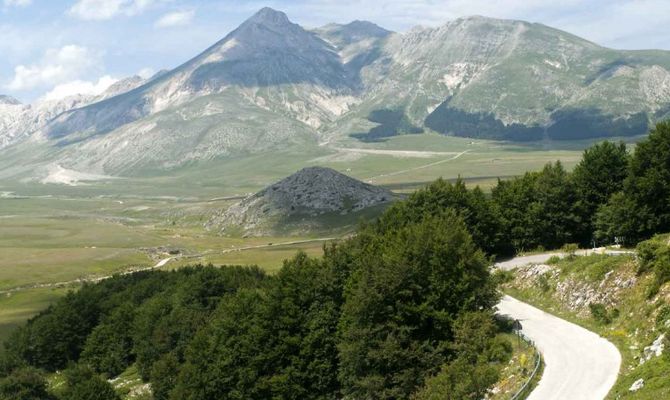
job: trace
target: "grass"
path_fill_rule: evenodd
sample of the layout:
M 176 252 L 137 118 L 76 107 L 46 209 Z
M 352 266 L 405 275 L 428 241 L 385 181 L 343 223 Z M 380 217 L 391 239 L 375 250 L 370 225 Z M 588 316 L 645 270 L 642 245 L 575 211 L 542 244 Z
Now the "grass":
M 150 247 L 161 243 L 160 238 L 137 230 L 132 227 L 104 220 L 78 217 L 42 217 L 19 216 L 0 219 L 0 290 L 36 284 L 66 281 L 92 275 L 108 274 L 122 270 L 134 265 L 145 265 L 151 262 L 150 258 L 139 249 L 143 246 Z
M 507 400 L 514 394 L 521 390 L 531 377 L 535 364 L 536 351 L 530 344 L 523 340 L 519 340 L 516 335 L 510 334 L 500 334 L 512 344 L 513 350 L 512 357 L 506 366 L 502 367 L 500 373 L 501 378 L 495 386 L 493 391 L 487 399 L 492 400 Z M 525 393 L 530 393 L 541 375 L 541 370 L 536 375 L 525 391 Z
M 584 327 L 606 338 L 616 345 L 622 356 L 622 369 L 618 380 L 607 399 L 626 399 L 647 400 L 665 398 L 670 398 L 670 382 L 667 378 L 670 373 L 670 359 L 662 357 L 655 357 L 640 367 L 640 357 L 643 349 L 659 336 L 662 328 L 656 322 L 657 316 L 670 297 L 670 285 L 666 285 L 657 297 L 652 299 L 647 298 L 648 288 L 654 278 L 650 275 L 635 276 L 636 263 L 631 256 L 616 256 L 592 255 L 571 260 L 564 259 L 555 263 L 556 272 L 545 274 L 544 278 L 528 281 L 517 276 L 515 280 L 505 285 L 505 292 L 510 295 L 560 317 Z M 562 299 L 568 298 L 566 290 L 573 290 L 576 286 L 608 294 L 604 305 L 608 311 L 618 310 L 619 317 L 614 317 L 607 325 L 590 313 L 588 303 L 577 306 L 571 306 Z M 641 378 L 645 380 L 645 386 L 636 393 L 628 390 L 634 381 Z M 604 279 L 607 273 L 611 274 L 608 279 Z M 542 281 L 548 285 L 543 288 Z M 563 289 L 558 289 L 560 282 Z M 622 282 L 635 282 L 631 284 Z
M 298 251 L 302 251 L 313 257 L 319 257 L 323 255 L 323 242 L 312 242 L 308 243 L 291 245 L 284 246 L 280 245 L 257 249 L 235 251 L 223 254 L 218 254 L 208 255 L 192 259 L 182 259 L 167 265 L 171 268 L 176 268 L 194 263 L 195 262 L 204 264 L 223 265 L 256 265 L 271 273 L 278 271 L 281 267 L 284 260 L 288 259 L 294 256 Z
M 150 391 L 147 385 L 142 380 L 136 366 L 132 365 L 120 375 L 111 381 L 113 386 L 122 399 L 127 400 L 150 398 L 147 395 Z

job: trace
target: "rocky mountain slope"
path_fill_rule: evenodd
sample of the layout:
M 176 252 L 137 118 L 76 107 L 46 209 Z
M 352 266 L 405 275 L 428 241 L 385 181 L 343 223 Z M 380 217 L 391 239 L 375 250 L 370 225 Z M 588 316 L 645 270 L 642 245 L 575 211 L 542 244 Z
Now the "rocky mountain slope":
M 241 231 L 247 234 L 265 234 L 278 228 L 284 228 L 288 225 L 293 229 L 316 221 L 315 217 L 327 214 L 342 216 L 357 213 L 366 209 L 388 203 L 397 197 L 388 190 L 361 182 L 329 168 L 315 167 L 307 167 L 232 206 L 221 214 L 210 221 L 207 225 L 212 229 L 220 229 L 224 232 L 234 232 Z
M 55 118 L 62 113 L 107 99 L 129 91 L 143 84 L 146 80 L 138 76 L 133 76 L 118 81 L 99 95 L 74 95 L 58 100 L 39 100 L 33 104 L 25 105 L 10 96 L 0 95 L 0 149 L 25 139 L 45 126 Z
M 406 33 L 393 33 L 369 22 L 357 21 L 344 25 L 332 24 L 309 31 L 291 22 L 285 14 L 265 7 L 213 46 L 186 63 L 147 82 L 137 82 L 123 88 L 119 95 L 84 101 L 50 112 L 42 111 L 39 118 L 22 118 L 19 104 L 0 104 L 0 147 L 23 140 L 22 149 L 39 144 L 44 151 L 28 163 L 57 163 L 71 169 L 111 175 L 140 174 L 145 170 L 159 171 L 201 161 L 334 142 L 351 136 L 364 140 L 377 140 L 384 137 L 432 130 L 448 135 L 501 139 L 514 141 L 636 135 L 645 133 L 650 123 L 670 116 L 670 51 L 623 51 L 608 49 L 548 26 L 520 21 L 476 17 L 460 18 L 435 28 L 416 28 Z
M 345 123 L 350 125 L 382 109 L 393 110 L 408 117 L 414 124 L 452 135 L 513 140 L 566 139 L 606 136 L 622 136 L 645 133 L 649 121 L 668 116 L 670 103 L 670 52 L 656 51 L 620 51 L 608 49 L 561 31 L 539 24 L 479 17 L 457 19 L 437 28 L 415 29 L 405 34 L 393 34 L 383 45 L 376 60 L 362 70 L 365 86 L 374 88 Z

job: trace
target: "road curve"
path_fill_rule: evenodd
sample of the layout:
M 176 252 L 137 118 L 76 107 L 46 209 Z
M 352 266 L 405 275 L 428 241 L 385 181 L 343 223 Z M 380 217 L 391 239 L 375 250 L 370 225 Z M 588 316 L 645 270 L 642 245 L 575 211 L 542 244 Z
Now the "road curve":
M 574 324 L 561 319 L 506 295 L 498 305 L 498 312 L 520 321 L 524 335 L 532 340 L 542 355 L 545 364 L 542 376 L 536 388 L 529 396 L 527 400 L 603 400 L 616 381 L 621 364 L 621 355 L 613 344 L 594 333 Z M 542 261 L 540 255 L 534 255 L 532 259 L 522 258 L 511 260 L 499 268 L 511 268 L 513 264 L 522 265 L 532 262 L 543 262 L 551 255 L 545 255 Z

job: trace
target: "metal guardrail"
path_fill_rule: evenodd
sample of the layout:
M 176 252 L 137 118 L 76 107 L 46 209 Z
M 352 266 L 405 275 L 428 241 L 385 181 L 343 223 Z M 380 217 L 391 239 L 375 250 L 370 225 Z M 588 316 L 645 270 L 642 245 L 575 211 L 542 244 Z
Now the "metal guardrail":
M 530 387 L 531 384 L 538 372 L 540 368 L 541 364 L 541 356 L 534 344 L 534 342 L 519 332 L 520 337 L 534 348 L 535 356 L 535 366 L 533 370 L 525 384 L 509 399 L 512 400 L 517 400 L 522 399 L 526 392 Z

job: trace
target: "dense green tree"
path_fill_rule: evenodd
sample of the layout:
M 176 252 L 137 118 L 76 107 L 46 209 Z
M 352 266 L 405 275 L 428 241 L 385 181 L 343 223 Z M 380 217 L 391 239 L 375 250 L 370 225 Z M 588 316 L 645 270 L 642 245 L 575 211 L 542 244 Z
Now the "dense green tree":
M 172 399 L 207 399 L 216 397 L 222 399 L 261 398 L 294 399 L 336 399 L 338 394 L 336 332 L 342 287 L 338 285 L 338 275 L 319 261 L 300 253 L 287 262 L 262 296 L 259 292 L 242 292 L 223 301 L 208 328 L 199 334 L 186 352 L 186 361 L 173 394 Z
M 439 373 L 428 379 L 425 385 L 412 399 L 417 400 L 478 400 L 484 398 L 489 388 L 499 379 L 499 373 L 495 366 L 488 363 L 471 363 L 463 358 L 457 358 L 444 366 Z
M 495 340 L 498 329 L 493 320 L 492 312 L 469 312 L 461 315 L 454 323 L 454 337 L 452 347 L 455 351 L 455 357 L 446 364 L 442 368 L 436 375 L 426 380 L 425 384 L 412 398 L 416 400 L 462 400 L 467 399 L 478 400 L 484 398 L 489 389 L 499 378 L 499 370 L 495 363 L 504 363 L 508 361 L 512 351 L 510 344 L 505 341 Z
M 55 398 L 47 392 L 47 384 L 45 379 L 40 371 L 32 368 L 24 368 L 15 370 L 5 378 L 0 379 L 0 399 L 5 400 L 50 400 Z
M 565 243 L 572 242 L 579 228 L 579 220 L 574 208 L 576 195 L 572 181 L 560 162 L 545 165 L 542 171 L 533 173 L 527 173 L 522 177 L 507 181 L 499 181 L 498 185 L 492 190 L 492 197 L 501 213 L 504 234 L 517 251 L 532 249 L 541 246 L 547 248 L 557 248 Z
M 634 202 L 637 219 L 637 232 L 630 239 L 634 241 L 650 237 L 655 233 L 670 231 L 670 121 L 657 123 L 655 128 L 651 130 L 648 137 L 638 143 L 631 159 L 629 174 L 624 184 L 624 194 Z
M 572 173 L 576 194 L 576 209 L 579 215 L 580 230 L 574 239 L 584 245 L 590 244 L 595 229 L 594 219 L 599 207 L 607 203 L 611 196 L 623 189 L 623 183 L 628 173 L 629 157 L 624 142 L 617 144 L 606 141 L 588 148 L 583 152 L 582 159 L 577 165 Z
M 500 180 L 497 185 L 492 191 L 492 196 L 495 203 L 500 211 L 502 220 L 504 235 L 516 251 L 535 248 L 540 244 L 537 234 L 536 223 L 539 222 L 534 219 L 539 213 L 530 211 L 534 208 L 538 208 L 535 193 L 535 183 L 537 179 L 537 174 L 528 173 L 521 177 L 510 180 Z
M 172 353 L 167 353 L 161 357 L 158 361 L 153 364 L 151 372 L 151 382 L 152 386 L 153 400 L 165 400 L 169 399 L 170 393 L 175 387 L 180 368 L 180 361 L 176 355 Z
M 211 324 L 197 334 L 188 347 L 185 354 L 185 363 L 181 368 L 177 384 L 170 398 L 188 400 L 271 398 L 266 379 L 261 378 L 270 371 L 265 370 L 264 352 L 266 343 L 271 339 L 266 325 L 268 321 L 263 320 L 264 296 L 259 290 L 242 289 L 233 295 L 223 299 L 212 318 Z
M 179 362 L 183 362 L 184 351 L 198 330 L 208 323 L 208 319 L 223 298 L 235 293 L 240 287 L 256 287 L 262 285 L 265 275 L 258 267 L 236 267 L 216 268 L 209 266 L 181 271 L 182 279 L 172 290 L 161 293 L 144 302 L 138 309 L 133 328 L 133 350 L 141 376 L 146 380 L 150 379 L 153 364 L 166 354 L 171 353 L 178 358 Z
M 99 373 L 104 373 L 108 376 L 115 376 L 121 373 L 133 362 L 132 347 L 132 332 L 133 322 L 135 315 L 135 306 L 130 303 L 124 303 L 116 309 L 98 325 L 95 328 L 88 337 L 83 351 L 81 357 L 95 371 Z
M 607 243 L 612 243 L 616 238 L 620 238 L 623 244 L 635 243 L 635 238 L 639 237 L 639 217 L 636 204 L 632 198 L 628 196 L 623 192 L 618 192 L 611 196 L 607 203 L 599 208 L 594 222 L 595 228 L 594 236 L 599 241 Z
M 612 242 L 616 236 L 624 238 L 626 243 L 633 244 L 650 237 L 655 233 L 670 231 L 670 121 L 657 123 L 655 128 L 651 130 L 649 136 L 638 143 L 630 160 L 628 174 L 623 184 L 623 190 L 611 197 L 607 204 L 601 207 L 597 215 L 595 223 L 597 236 L 606 242 Z
M 73 365 L 64 371 L 65 379 L 65 387 L 59 397 L 62 400 L 120 400 L 120 398 L 116 393 L 111 385 L 86 366 L 80 365 Z
M 536 184 L 537 207 L 531 210 L 537 213 L 533 218 L 538 222 L 537 228 L 541 246 L 549 248 L 560 248 L 563 244 L 574 242 L 579 222 L 574 208 L 576 197 L 574 186 L 569 175 L 559 160 L 553 164 L 547 164 L 539 174 Z
M 375 226 L 381 231 L 419 222 L 427 216 L 438 216 L 455 209 L 464 220 L 470 232 L 475 243 L 489 254 L 509 254 L 511 249 L 506 238 L 502 235 L 500 213 L 492 202 L 479 187 L 470 190 L 465 186 L 465 182 L 459 178 L 456 182 L 452 183 L 439 179 L 414 193 L 405 201 L 396 203 L 385 212 Z
M 355 261 L 355 266 L 345 292 L 345 301 L 339 326 L 340 376 L 345 396 L 382 399 L 405 398 L 423 383 L 424 377 L 444 364 L 450 351 L 448 344 L 452 336 L 452 324 L 461 312 L 493 307 L 497 300 L 497 294 L 489 278 L 488 263 L 482 252 L 478 250 L 461 219 L 452 211 L 437 217 L 427 216 L 423 221 L 379 234 L 370 229 L 358 233 L 365 245 Z
M 56 304 L 32 319 L 24 326 L 15 332 L 10 339 L 9 349 L 31 365 L 51 371 L 65 367 L 69 361 L 77 360 L 84 346 L 86 338 L 98 322 L 100 307 L 97 296 L 90 290 L 84 288 L 77 293 L 71 292 Z

